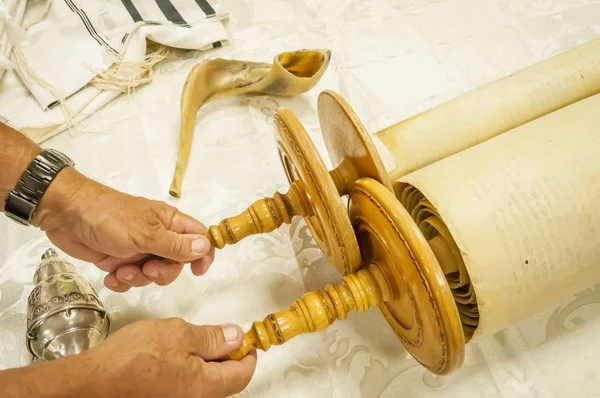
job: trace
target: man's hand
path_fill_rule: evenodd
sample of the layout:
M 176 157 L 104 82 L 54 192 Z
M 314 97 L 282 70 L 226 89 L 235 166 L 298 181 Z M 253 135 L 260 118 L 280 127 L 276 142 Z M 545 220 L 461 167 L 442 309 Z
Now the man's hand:
M 255 370 L 256 362 L 256 353 L 252 354 L 239 361 L 207 362 L 222 358 L 240 347 L 243 337 L 243 331 L 236 325 L 218 326 L 198 326 L 190 324 L 178 318 L 140 321 L 125 327 L 106 340 L 104 344 L 91 351 L 86 360 L 91 368 L 96 368 L 104 375 L 106 383 L 114 385 L 113 393 L 105 396 L 162 397 L 224 397 L 239 393 L 248 385 Z
M 190 262 L 192 271 L 196 275 L 205 274 L 213 260 L 214 252 L 208 240 L 203 235 L 207 229 L 204 225 L 165 203 L 127 195 L 98 183 L 67 167 L 60 171 L 43 196 L 30 223 L 40 227 L 54 244 L 69 255 L 94 264 L 108 273 L 104 284 L 113 291 L 124 292 L 132 287 L 145 286 L 153 281 L 160 285 L 170 284 L 180 273 L 184 262 Z M 42 149 L 21 133 L 0 122 L 0 211 L 4 211 L 5 200 L 27 166 Z M 179 262 L 179 264 L 170 264 L 157 260 L 156 256 Z
M 214 326 L 195 326 L 178 318 L 138 321 L 119 330 L 101 345 L 77 355 L 23 368 L 11 369 L 0 372 L 0 395 L 4 397 L 87 397 L 91 398 L 128 397 L 140 398 L 163 397 L 181 398 L 226 397 L 241 392 L 250 382 L 256 368 L 256 352 L 251 353 L 240 361 L 209 362 L 222 358 L 240 347 L 243 337 L 241 329 L 236 325 Z
M 110 188 L 85 177 L 72 168 L 65 168 L 58 175 L 44 195 L 31 223 L 40 227 L 54 244 L 69 255 L 94 264 L 108 273 L 104 282 L 109 289 L 122 293 L 133 287 L 145 286 L 152 282 L 161 285 L 169 284 L 179 275 L 185 262 L 190 262 L 192 272 L 196 275 L 202 275 L 207 271 L 214 258 L 214 249 L 204 234 L 208 229 L 201 223 L 165 203 L 128 195 Z M 175 264 L 167 263 L 156 258 L 156 256 L 180 262 Z

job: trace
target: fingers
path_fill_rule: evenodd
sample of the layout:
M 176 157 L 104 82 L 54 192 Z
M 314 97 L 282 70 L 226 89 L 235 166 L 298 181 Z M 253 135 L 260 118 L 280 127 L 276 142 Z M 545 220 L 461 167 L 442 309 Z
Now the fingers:
M 256 351 L 253 351 L 241 360 L 237 361 L 232 360 L 218 363 L 216 362 L 210 362 L 205 364 L 208 384 L 220 389 L 224 389 L 224 391 L 218 391 L 216 395 L 223 396 L 231 396 L 240 393 L 247 387 L 251 380 L 256 368 L 257 358 Z
M 101 261 L 93 263 L 95 266 L 102 270 L 106 272 L 113 272 L 121 266 L 129 264 L 139 264 L 148 257 L 148 254 L 140 253 L 126 258 L 122 258 L 111 256 L 107 257 Z
M 118 279 L 115 274 L 115 272 L 112 272 L 105 276 L 104 281 L 104 285 L 109 289 L 115 292 L 119 293 L 123 293 L 127 291 L 131 288 L 131 286 L 120 281 Z
M 215 251 L 213 247 L 210 252 L 200 259 L 193 262 L 190 265 L 192 273 L 197 276 L 202 276 L 207 272 L 214 260 Z
M 236 325 L 229 324 L 220 326 L 202 326 L 190 325 L 192 338 L 189 341 L 189 346 L 190 353 L 196 355 L 205 360 L 214 360 L 222 358 L 237 349 L 241 345 L 243 338 L 243 332 L 241 328 Z
M 157 256 L 181 262 L 190 262 L 199 259 L 208 253 L 211 249 L 210 241 L 202 235 L 194 234 L 181 234 L 165 229 L 161 229 L 150 235 L 143 242 L 140 248 L 140 251 L 153 254 Z
M 127 264 L 119 267 L 115 272 L 115 276 L 120 282 L 128 285 L 132 287 L 141 287 L 146 286 L 152 282 L 142 271 L 138 265 L 132 264 Z
M 104 260 L 107 256 L 101 253 L 99 253 L 89 248 L 80 242 L 69 238 L 69 235 L 51 231 L 46 233 L 49 240 L 66 254 L 83 261 L 90 262 L 98 262 Z
M 243 340 L 243 332 L 240 326 L 229 324 L 220 326 L 200 326 L 190 325 L 194 337 L 188 341 L 191 343 L 191 352 L 206 361 L 220 359 L 239 348 Z M 250 382 L 256 367 L 256 353 L 255 350 L 239 361 L 209 362 L 205 364 L 208 385 L 213 387 L 217 396 L 230 396 L 238 393 L 245 389 Z
M 105 278 L 104 282 L 106 287 L 116 292 L 125 292 L 131 287 L 141 287 L 146 286 L 153 282 L 160 286 L 164 286 L 174 282 L 176 278 L 180 275 L 184 267 L 184 263 L 167 263 L 158 259 L 153 259 L 143 262 L 146 255 L 140 254 L 126 259 L 121 259 L 109 257 L 95 264 L 99 268 L 109 273 Z M 203 257 L 191 263 L 191 269 L 195 276 L 199 276 L 204 275 L 207 271 L 212 263 L 214 258 L 214 248 Z
M 181 262 L 191 262 L 200 259 L 210 252 L 212 248 L 210 242 L 205 235 L 208 230 L 206 226 L 189 215 L 185 214 L 174 208 L 160 202 L 155 211 L 156 216 L 165 227 L 165 229 L 151 230 L 142 249 L 147 252 L 165 258 Z
M 172 283 L 180 274 L 183 268 L 183 264 L 181 263 L 169 264 L 157 259 L 147 261 L 143 266 L 142 269 L 143 274 L 150 280 L 159 285 L 163 286 Z
M 174 232 L 181 234 L 196 234 L 201 235 L 205 234 L 209 230 L 206 226 L 192 217 L 177 210 L 171 221 L 167 226 L 168 229 Z
M 164 286 L 173 282 L 180 274 L 183 268 L 183 264 L 179 263 L 173 264 L 168 264 L 159 260 L 154 259 L 145 262 L 142 267 L 136 264 L 130 264 L 120 265 L 117 269 L 106 276 L 104 281 L 106 286 L 110 289 L 116 292 L 125 292 L 131 287 L 141 287 L 146 286 L 153 282 L 160 286 Z

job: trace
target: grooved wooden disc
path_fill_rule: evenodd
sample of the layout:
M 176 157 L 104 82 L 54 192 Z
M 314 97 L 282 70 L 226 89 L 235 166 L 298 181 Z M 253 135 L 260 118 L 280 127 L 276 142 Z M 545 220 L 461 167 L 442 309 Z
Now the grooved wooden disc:
M 358 117 L 349 104 L 338 94 L 332 91 L 326 90 L 319 95 L 318 102 L 318 112 L 321 130 L 327 150 L 334 167 L 346 160 L 350 162 L 357 173 L 359 177 L 369 177 L 378 181 L 392 191 L 392 186 L 382 160 L 369 135 Z
M 336 187 L 317 150 L 301 124 L 289 109 L 281 107 L 276 112 L 274 122 L 278 151 L 289 182 L 299 181 L 302 197 L 309 212 L 304 218 L 317 243 L 325 255 L 336 269 L 343 273 L 350 273 L 355 271 L 360 267 L 361 259 L 357 241 L 352 229 L 349 218 Z
M 386 276 L 393 294 L 393 299 L 380 305 L 380 309 L 402 343 L 410 354 L 427 369 L 436 374 L 445 374 L 461 366 L 464 359 L 464 338 L 460 317 L 449 286 L 435 256 L 423 235 L 408 213 L 391 192 L 378 182 L 370 178 L 358 179 L 350 188 L 349 197 L 349 213 L 364 259 L 362 264 L 377 264 Z

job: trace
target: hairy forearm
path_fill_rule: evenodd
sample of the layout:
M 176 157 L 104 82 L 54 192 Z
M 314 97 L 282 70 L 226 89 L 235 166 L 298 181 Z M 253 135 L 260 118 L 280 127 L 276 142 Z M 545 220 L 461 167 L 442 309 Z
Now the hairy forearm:
M 41 148 L 24 135 L 4 124 L 0 123 L 0 210 L 4 212 L 5 200 L 9 193 L 14 187 L 23 172 L 29 164 L 41 150 Z
M 100 376 L 97 372 L 96 366 L 91 355 L 76 355 L 69 357 L 49 362 L 36 364 L 30 366 L 0 371 L 0 396 L 4 398 L 24 398 L 28 397 L 43 398 L 74 398 L 78 397 L 95 398 L 103 396 L 102 391 Z
M 6 199 L 9 193 L 15 186 L 24 171 L 35 157 L 42 149 L 27 137 L 7 125 L 0 123 L 0 211 L 4 211 Z M 58 213 L 64 211 L 72 201 L 74 197 L 88 179 L 71 167 L 67 167 L 60 171 L 42 198 L 31 220 L 31 225 L 38 226 L 45 220 L 51 218 Z

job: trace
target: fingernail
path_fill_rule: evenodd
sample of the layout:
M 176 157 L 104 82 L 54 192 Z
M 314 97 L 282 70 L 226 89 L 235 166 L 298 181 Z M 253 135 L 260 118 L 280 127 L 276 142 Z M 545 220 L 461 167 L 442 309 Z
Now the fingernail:
M 207 251 L 207 250 L 209 246 L 209 241 L 204 237 L 202 237 L 192 241 L 192 252 L 195 254 L 202 254 Z
M 132 281 L 134 278 L 134 274 L 130 272 L 131 273 L 126 273 L 126 274 L 122 276 L 122 280 L 123 279 L 126 281 Z
M 155 269 L 148 272 L 148 276 L 153 279 L 157 279 L 160 275 L 159 271 L 156 269 Z
M 209 257 L 205 257 L 201 259 L 201 269 L 200 273 L 203 275 L 204 274 L 207 272 L 211 264 L 211 260 Z
M 117 287 L 119 283 L 118 282 L 118 281 L 114 279 L 111 279 L 107 281 L 106 282 L 107 287 Z
M 229 343 L 236 342 L 238 337 L 238 329 L 233 325 L 224 325 L 226 326 L 222 326 L 224 337 L 227 343 Z

